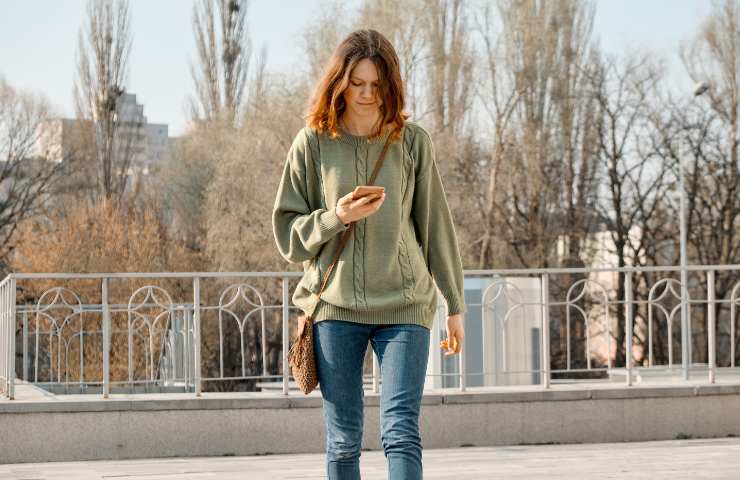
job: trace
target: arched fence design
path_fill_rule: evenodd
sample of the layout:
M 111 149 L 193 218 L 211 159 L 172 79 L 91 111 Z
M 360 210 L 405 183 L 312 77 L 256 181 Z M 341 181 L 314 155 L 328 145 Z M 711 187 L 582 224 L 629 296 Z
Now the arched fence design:
M 292 387 L 287 359 L 297 308 L 290 303 L 290 282 L 300 278 L 300 272 L 179 272 L 175 273 L 10 274 L 0 284 L 0 387 L 4 395 L 14 399 L 14 386 L 19 380 L 54 393 L 98 393 L 107 398 L 112 392 L 180 392 L 201 395 L 203 387 L 230 382 L 259 382 L 259 388 L 273 388 L 287 395 Z M 466 288 L 465 339 L 462 355 L 445 358 L 437 345 L 445 333 L 445 303 L 440 294 L 432 336 L 428 383 L 432 387 L 465 389 L 480 386 L 538 384 L 548 389 L 552 382 L 571 382 L 585 379 L 622 382 L 629 387 L 636 379 L 678 374 L 686 381 L 699 373 L 711 384 L 721 375 L 736 373 L 737 315 L 740 305 L 740 266 L 687 266 L 688 285 L 681 286 L 678 267 L 654 267 L 476 270 L 465 270 Z M 32 303 L 20 302 L 19 286 L 52 285 L 36 294 Z M 375 392 L 381 387 L 377 359 L 370 374 Z M 717 275 L 723 275 L 723 292 L 717 296 Z M 85 281 L 87 286 L 75 288 L 73 283 Z

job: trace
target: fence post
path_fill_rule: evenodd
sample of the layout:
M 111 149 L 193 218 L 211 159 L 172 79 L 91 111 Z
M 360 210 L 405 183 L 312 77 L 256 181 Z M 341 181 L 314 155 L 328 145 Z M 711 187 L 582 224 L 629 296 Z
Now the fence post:
M 379 363 L 377 357 L 373 351 L 372 357 L 373 361 L 372 367 L 373 367 L 372 373 L 373 377 L 372 386 L 372 393 L 379 393 Z M 363 377 L 364 379 L 364 374 Z
M 194 381 L 195 374 L 194 373 L 193 356 L 191 356 L 194 331 L 192 326 L 193 320 L 193 315 L 190 309 L 186 309 L 185 306 L 179 306 L 178 309 L 182 315 L 183 335 L 183 347 L 182 356 L 184 368 L 184 377 L 185 391 L 189 392 L 190 386 Z
M 689 371 L 691 354 L 690 349 L 690 319 L 688 316 L 688 310 L 689 306 L 688 301 L 688 274 L 685 266 L 682 266 L 680 275 L 681 277 L 680 285 L 681 311 L 680 309 L 681 319 L 682 364 L 683 380 L 690 380 L 690 373 Z
M 24 308 L 23 315 L 23 380 L 27 382 L 28 380 L 29 361 L 28 348 L 28 313 Z
M 549 277 L 547 273 L 541 274 L 541 290 L 542 312 L 542 343 L 541 348 L 542 352 L 541 359 L 541 383 L 544 388 L 550 388 L 550 351 L 549 328 Z
M 200 397 L 202 392 L 201 381 L 201 315 L 200 282 L 200 278 L 196 276 L 193 280 L 194 303 L 193 308 L 194 334 L 195 370 L 195 393 L 196 397 Z
M 289 395 L 289 385 L 290 367 L 288 363 L 289 343 L 289 286 L 287 277 L 283 277 L 282 280 L 282 360 L 283 386 L 283 395 Z
M 716 326 L 715 309 L 716 304 L 715 291 L 715 271 L 711 270 L 707 272 L 707 287 L 708 297 L 707 301 L 708 313 L 707 319 L 708 341 L 709 383 L 715 383 L 716 353 L 715 344 L 716 346 L 715 331 Z
M 35 316 L 35 328 L 34 335 L 35 339 L 34 369 L 34 383 L 38 383 L 39 362 L 40 340 L 40 332 L 39 328 L 40 324 L 38 310 Z
M 2 376 L 4 381 L 4 395 L 11 399 L 10 385 L 11 357 L 10 355 L 11 343 L 10 325 L 9 310 L 10 312 L 9 303 L 10 281 L 8 281 L 6 286 L 0 287 L 0 339 L 4 340 L 0 344 L 0 376 Z
M 83 310 L 80 306 L 79 314 L 80 330 L 80 348 L 79 353 L 80 371 L 79 375 L 80 387 L 80 392 L 83 388 L 84 378 L 84 327 L 83 314 Z M 25 312 L 24 314 L 24 321 L 25 319 Z
M 10 336 L 10 330 L 9 307 L 8 301 L 10 288 L 10 282 L 8 281 L 7 285 L 0 287 L 0 337 L 3 341 L 0 344 L 0 376 L 2 376 L 4 383 L 4 395 L 10 399 L 11 398 L 10 385 Z
M 633 308 L 632 274 L 632 271 L 627 271 L 625 277 L 625 303 L 624 307 L 625 315 L 625 359 L 626 381 L 626 386 L 632 386 L 632 371 L 632 332 L 633 328 L 632 324 Z
M 460 391 L 462 392 L 466 391 L 466 376 L 467 378 L 466 371 L 466 349 L 462 349 L 459 355 L 460 384 Z M 446 319 L 447 314 L 446 310 L 446 305 L 444 314 Z M 463 320 L 464 323 L 464 317 Z
M 16 374 L 15 369 L 16 345 L 15 331 L 16 323 L 16 282 L 15 278 L 11 278 L 10 281 L 9 303 L 10 309 L 10 353 L 9 357 L 10 361 L 9 384 L 9 399 L 14 400 L 14 382 Z
M 267 364 L 267 333 L 265 321 L 265 310 L 261 309 L 260 313 L 261 323 L 261 343 L 262 359 L 262 363 L 263 367 L 262 372 L 263 377 L 268 377 Z M 266 381 L 272 381 L 265 378 L 262 379 Z
M 110 390 L 110 354 L 111 332 L 111 322 L 108 298 L 108 278 L 103 278 L 102 282 L 101 303 L 102 301 L 103 327 L 103 398 L 109 398 Z

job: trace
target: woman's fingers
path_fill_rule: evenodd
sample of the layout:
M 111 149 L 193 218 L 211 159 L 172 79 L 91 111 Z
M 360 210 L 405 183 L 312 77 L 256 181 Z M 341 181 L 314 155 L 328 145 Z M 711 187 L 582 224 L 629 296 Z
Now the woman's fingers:
M 382 193 L 379 197 L 375 198 L 370 204 L 373 208 L 375 210 L 379 209 L 385 198 L 385 193 Z
M 440 344 L 440 348 L 446 350 L 445 355 L 447 356 L 456 354 L 461 352 L 461 348 L 462 340 L 458 341 L 457 336 L 453 334 L 452 336 L 448 336 L 448 338 L 441 341 Z
M 366 196 L 362 197 L 353 203 L 352 208 L 359 208 L 367 206 L 371 212 L 378 209 L 382 203 L 385 197 L 385 194 L 378 197 L 374 197 Z
M 352 203 L 352 208 L 357 208 L 367 203 L 368 201 L 368 197 L 366 196 L 364 197 L 362 197 Z
M 354 221 L 364 218 L 378 210 L 385 199 L 385 193 L 382 193 L 379 197 L 365 196 L 355 199 L 352 196 L 352 191 L 338 200 L 338 205 L 342 206 L 346 215 Z
M 350 204 L 353 200 L 353 192 L 351 191 L 338 199 L 338 204 L 343 205 Z
M 457 339 L 457 337 L 453 337 L 454 351 L 455 354 L 460 353 L 461 349 L 462 342 L 462 338 L 459 342 Z

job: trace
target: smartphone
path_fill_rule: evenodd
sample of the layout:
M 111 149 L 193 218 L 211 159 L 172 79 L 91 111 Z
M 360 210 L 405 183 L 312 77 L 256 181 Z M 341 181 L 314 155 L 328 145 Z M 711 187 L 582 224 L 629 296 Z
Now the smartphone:
M 373 200 L 381 196 L 381 194 L 385 192 L 385 187 L 381 186 L 365 185 L 358 185 L 353 192 L 353 199 L 358 199 L 369 195 L 369 200 Z

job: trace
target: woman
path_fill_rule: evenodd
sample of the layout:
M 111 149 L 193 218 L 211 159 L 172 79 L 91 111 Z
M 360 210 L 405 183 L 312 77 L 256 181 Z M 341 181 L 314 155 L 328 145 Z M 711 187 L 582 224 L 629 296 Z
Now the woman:
M 465 311 L 462 267 L 454 226 L 436 164 L 435 153 L 429 134 L 404 113 L 404 92 L 397 55 L 389 41 L 375 30 L 358 30 L 344 39 L 334 52 L 310 102 L 306 126 L 297 134 L 289 150 L 273 211 L 273 230 L 278 249 L 286 261 L 303 264 L 304 274 L 291 299 L 310 315 L 313 308 L 315 350 L 326 430 L 327 474 L 330 479 L 358 479 L 363 429 L 363 363 L 369 341 L 381 365 L 381 440 L 391 479 L 422 479 L 422 449 L 418 420 L 428 358 L 430 334 L 437 306 L 436 282 L 447 304 L 447 335 L 451 343 L 445 355 L 459 354 L 464 337 L 462 315 Z M 371 201 L 366 197 L 354 199 L 352 193 L 357 185 L 366 185 L 387 138 L 391 142 L 374 184 L 385 187 L 385 194 Z M 315 299 L 325 272 L 330 265 L 342 233 L 354 222 L 354 229 L 316 305 Z

